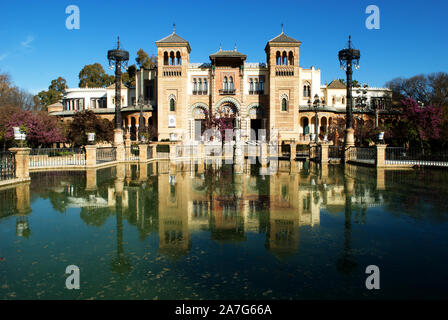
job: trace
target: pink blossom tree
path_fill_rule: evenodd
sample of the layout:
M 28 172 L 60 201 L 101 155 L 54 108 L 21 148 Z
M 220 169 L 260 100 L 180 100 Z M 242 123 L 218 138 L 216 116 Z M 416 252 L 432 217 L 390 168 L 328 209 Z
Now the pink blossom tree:
M 6 124 L 6 131 L 5 138 L 11 140 L 14 138 L 13 127 L 20 127 L 25 130 L 27 143 L 31 147 L 48 146 L 54 143 L 61 142 L 65 142 L 65 138 L 62 126 L 60 124 L 57 119 L 43 112 L 35 113 L 23 110 L 19 110 L 11 115 Z
M 404 127 L 406 132 L 408 140 L 412 143 L 418 143 L 423 148 L 432 141 L 440 139 L 442 120 L 442 108 L 431 106 L 420 106 L 414 99 L 408 98 L 401 101 L 403 114 L 402 119 L 405 125 Z

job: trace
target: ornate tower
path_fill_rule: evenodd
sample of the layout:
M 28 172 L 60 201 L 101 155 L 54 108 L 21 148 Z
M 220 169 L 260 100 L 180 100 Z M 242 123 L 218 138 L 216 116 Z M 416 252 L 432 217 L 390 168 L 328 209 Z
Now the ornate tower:
M 175 29 L 173 27 L 173 33 L 166 37 L 156 42 L 158 50 L 157 63 L 157 121 L 158 139 L 181 139 L 181 134 L 186 134 L 181 131 L 181 128 L 188 128 L 187 103 L 188 98 L 187 85 L 187 70 L 189 63 L 189 54 L 191 50 L 189 42 L 183 39 L 175 33 Z
M 269 41 L 265 48 L 270 79 L 269 94 L 269 129 L 277 129 L 279 133 L 279 140 L 297 139 L 299 132 L 299 126 L 298 119 L 300 91 L 299 56 L 299 49 L 301 42 L 286 35 L 283 31 L 283 26 L 281 34 Z

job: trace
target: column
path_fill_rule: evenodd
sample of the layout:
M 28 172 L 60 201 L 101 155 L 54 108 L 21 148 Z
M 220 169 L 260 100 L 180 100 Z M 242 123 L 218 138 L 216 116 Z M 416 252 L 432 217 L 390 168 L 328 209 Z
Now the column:
M 97 174 L 96 169 L 92 168 L 86 170 L 86 189 L 87 191 L 91 191 L 96 190 L 97 186 Z
M 23 179 L 28 180 L 30 179 L 29 172 L 29 156 L 31 149 L 29 148 L 10 148 L 9 151 L 14 153 L 15 159 L 15 175 L 17 179 Z
M 146 162 L 147 160 L 148 154 L 147 156 L 148 145 L 146 144 L 139 144 L 139 162 Z
M 130 134 L 129 136 L 126 132 L 125 137 L 125 159 L 128 160 L 131 158 L 131 145 L 132 143 L 130 139 Z
M 30 203 L 30 184 L 29 182 L 27 183 L 23 183 L 19 184 L 16 188 L 16 209 L 19 215 L 26 215 L 30 213 L 31 212 Z
M 321 156 L 320 161 L 323 165 L 324 164 L 328 163 L 328 156 L 329 144 L 325 143 L 321 143 L 320 145 L 321 151 Z
M 376 184 L 377 190 L 384 190 L 386 189 L 385 176 L 385 169 L 383 168 L 377 168 L 376 175 Z
M 96 166 L 96 146 L 94 145 L 87 145 L 85 146 L 86 154 L 86 165 L 87 167 L 92 166 Z
M 295 160 L 296 156 L 296 145 L 295 143 L 291 143 L 290 146 L 290 160 L 293 161 Z
M 388 144 L 377 144 L 376 147 L 376 154 L 375 163 L 376 167 L 385 167 L 385 152 L 387 145 Z

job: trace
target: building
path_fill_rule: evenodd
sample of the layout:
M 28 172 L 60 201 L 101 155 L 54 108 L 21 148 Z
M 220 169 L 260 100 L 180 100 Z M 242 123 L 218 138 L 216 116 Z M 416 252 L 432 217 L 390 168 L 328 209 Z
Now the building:
M 142 97 L 144 125 L 152 125 L 157 129 L 159 141 L 166 139 L 188 142 L 199 141 L 205 128 L 205 117 L 210 111 L 213 115 L 232 117 L 233 127 L 239 129 L 241 140 L 259 140 L 259 129 L 266 129 L 268 136 L 278 129 L 277 139 L 307 143 L 315 131 L 315 101 L 319 101 L 317 131 L 321 139 L 325 136 L 330 125 L 338 118 L 344 118 L 346 105 L 346 86 L 336 79 L 329 84 L 321 85 L 321 70 L 313 67 L 307 69 L 300 66 L 300 52 L 301 42 L 283 33 L 268 41 L 265 47 L 266 63 L 254 63 L 246 62 L 246 55 L 237 51 L 236 47 L 232 50 L 220 50 L 210 55 L 210 63 L 190 63 L 191 46 L 189 42 L 174 32 L 157 42 L 157 67 L 152 70 L 141 69 L 137 72 L 135 88 L 122 87 L 122 103 L 123 127 L 131 133 L 132 139 L 137 139 L 140 111 L 137 97 Z M 53 108 L 50 113 L 68 120 L 78 110 L 90 109 L 104 117 L 113 119 L 115 106 L 114 95 L 114 86 L 105 89 L 99 88 L 84 88 L 68 89 L 62 102 L 63 107 Z M 355 100 L 355 113 L 361 114 L 364 120 L 375 121 L 375 114 L 372 110 L 378 110 L 379 117 L 387 113 L 391 94 L 390 89 L 364 87 L 352 89 Z M 370 107 L 363 111 L 357 109 L 356 98 L 363 97 L 366 104 Z

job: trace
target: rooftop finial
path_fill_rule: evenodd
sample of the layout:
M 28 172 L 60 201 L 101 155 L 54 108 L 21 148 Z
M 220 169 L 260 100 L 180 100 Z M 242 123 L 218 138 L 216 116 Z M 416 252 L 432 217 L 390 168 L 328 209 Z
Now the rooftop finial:
M 175 34 L 175 23 L 173 23 L 173 34 Z
M 348 44 L 349 48 L 348 46 L 349 50 L 351 47 L 351 35 L 349 35 L 349 40 Z
M 281 23 L 281 32 L 283 35 L 283 29 L 284 25 L 285 24 Z
M 234 49 L 235 53 L 237 51 L 237 47 L 235 42 Z
M 222 44 L 220 42 L 219 51 L 222 51 Z
M 118 35 L 117 40 L 117 49 L 121 48 L 120 47 L 120 40 Z

